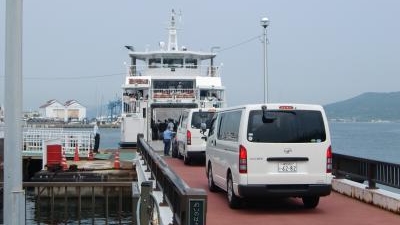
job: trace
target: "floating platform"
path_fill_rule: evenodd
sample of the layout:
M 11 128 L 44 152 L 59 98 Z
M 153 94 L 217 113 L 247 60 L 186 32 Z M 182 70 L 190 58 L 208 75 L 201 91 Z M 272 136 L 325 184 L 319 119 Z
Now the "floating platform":
M 103 197 L 106 191 L 109 196 L 117 195 L 122 187 L 114 186 L 105 188 L 105 183 L 128 182 L 137 182 L 137 174 L 133 160 L 126 160 L 126 153 L 122 157 L 117 170 L 114 158 L 105 160 L 97 159 L 93 160 L 67 161 L 68 166 L 68 170 L 63 170 L 61 166 L 51 168 L 50 170 L 42 170 L 34 174 L 34 176 L 30 178 L 30 182 L 43 182 L 48 183 L 46 187 L 35 187 L 35 194 L 44 197 L 62 197 L 66 196 L 73 197 Z M 47 188 L 51 186 L 51 191 Z

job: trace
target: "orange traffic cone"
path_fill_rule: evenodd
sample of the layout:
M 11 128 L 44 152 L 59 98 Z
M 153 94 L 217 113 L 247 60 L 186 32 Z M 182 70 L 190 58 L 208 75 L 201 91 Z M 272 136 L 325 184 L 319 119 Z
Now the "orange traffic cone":
M 76 146 L 74 154 L 74 161 L 80 161 L 79 156 L 78 146 Z
M 88 160 L 89 161 L 93 160 L 94 158 L 93 152 L 91 148 L 89 151 Z
M 116 151 L 114 158 L 114 169 L 120 169 L 120 164 L 119 151 Z
M 67 166 L 65 151 L 62 151 L 62 159 L 61 166 L 63 170 L 67 170 L 68 168 L 68 164 Z

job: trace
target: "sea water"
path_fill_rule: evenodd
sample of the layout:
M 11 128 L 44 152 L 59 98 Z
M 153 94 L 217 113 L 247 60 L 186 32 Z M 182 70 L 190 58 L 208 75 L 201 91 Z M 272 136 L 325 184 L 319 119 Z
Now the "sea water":
M 330 122 L 330 127 L 332 143 L 332 152 L 369 159 L 400 164 L 400 123 L 389 122 L 375 123 L 362 123 L 356 122 L 352 123 Z
M 333 152 L 347 155 L 393 163 L 400 164 L 400 123 L 388 122 L 377 123 L 341 122 L 329 122 Z M 117 149 L 120 139 L 120 128 L 100 128 L 101 136 L 100 145 L 100 149 Z

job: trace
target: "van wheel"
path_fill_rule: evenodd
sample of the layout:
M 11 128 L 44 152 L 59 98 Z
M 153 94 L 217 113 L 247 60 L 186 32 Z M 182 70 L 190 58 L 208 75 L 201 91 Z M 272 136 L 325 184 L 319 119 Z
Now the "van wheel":
M 183 157 L 181 153 L 180 153 L 178 149 L 178 159 L 183 159 Z
M 235 209 L 241 208 L 240 207 L 241 203 L 241 199 L 235 195 L 233 188 L 233 182 L 232 175 L 230 174 L 228 175 L 227 188 L 227 197 L 230 208 Z
M 213 180 L 212 170 L 211 163 L 208 168 L 208 187 L 211 192 L 216 192 L 217 190 L 217 188 Z
M 177 158 L 178 156 L 178 150 L 176 145 L 177 144 L 173 145 L 172 150 L 172 154 L 171 154 L 173 158 Z
M 185 165 L 189 165 L 191 160 L 190 159 L 186 154 L 185 156 L 184 154 L 183 159 Z
M 314 196 L 310 197 L 302 197 L 303 205 L 304 203 L 305 208 L 310 208 L 308 209 L 316 208 L 316 206 L 317 206 L 319 202 L 319 198 L 321 197 L 318 196 Z

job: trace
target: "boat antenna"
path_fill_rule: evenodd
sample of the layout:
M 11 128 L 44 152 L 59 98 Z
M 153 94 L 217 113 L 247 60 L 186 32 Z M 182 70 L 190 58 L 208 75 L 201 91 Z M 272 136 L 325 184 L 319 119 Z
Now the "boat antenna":
M 169 35 L 168 47 L 168 51 L 176 51 L 178 50 L 177 35 L 176 22 L 175 20 L 176 14 L 174 9 L 172 9 L 171 16 L 170 26 L 168 27 Z

